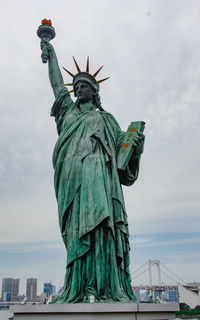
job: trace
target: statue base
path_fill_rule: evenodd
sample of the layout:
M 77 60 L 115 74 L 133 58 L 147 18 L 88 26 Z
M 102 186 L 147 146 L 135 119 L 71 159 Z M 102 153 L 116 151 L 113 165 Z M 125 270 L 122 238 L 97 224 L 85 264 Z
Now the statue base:
M 169 304 L 140 303 L 130 303 L 126 304 L 116 303 L 105 304 L 101 303 L 87 304 L 78 303 L 74 304 L 36 305 L 16 305 L 11 307 L 10 310 L 14 315 L 13 319 L 16 320 L 59 320 L 94 320 L 141 320 L 159 320 L 176 319 L 175 315 L 175 311 L 179 311 L 179 306 L 177 303 L 173 304 L 169 303 Z

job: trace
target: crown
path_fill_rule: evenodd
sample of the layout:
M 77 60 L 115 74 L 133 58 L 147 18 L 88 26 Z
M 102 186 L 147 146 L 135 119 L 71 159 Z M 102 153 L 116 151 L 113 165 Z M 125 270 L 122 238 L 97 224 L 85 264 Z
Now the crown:
M 70 92 L 74 92 L 74 88 L 77 82 L 79 81 L 83 81 L 88 82 L 98 93 L 99 89 L 99 84 L 104 81 L 110 78 L 110 77 L 105 78 L 100 80 L 97 80 L 95 79 L 97 75 L 103 67 L 102 65 L 93 75 L 89 73 L 89 57 L 87 57 L 86 70 L 87 71 L 81 71 L 81 70 L 76 61 L 74 57 L 73 58 L 77 71 L 79 72 L 75 75 L 70 72 L 70 71 L 63 67 L 64 70 L 73 78 L 73 82 L 71 83 L 65 84 L 65 86 L 73 86 L 73 90 L 69 91 Z

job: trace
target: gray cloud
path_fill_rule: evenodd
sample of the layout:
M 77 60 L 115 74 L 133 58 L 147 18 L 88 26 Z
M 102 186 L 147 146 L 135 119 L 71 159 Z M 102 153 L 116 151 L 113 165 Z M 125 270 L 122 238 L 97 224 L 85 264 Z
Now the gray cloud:
M 111 76 L 111 79 L 101 86 L 102 105 L 116 117 L 122 128 L 126 130 L 131 120 L 146 120 L 146 146 L 142 159 L 139 179 L 133 187 L 124 189 L 131 233 L 155 233 L 164 226 L 166 232 L 179 231 L 180 223 L 183 230 L 191 232 L 199 228 L 199 167 L 200 153 L 198 148 L 200 135 L 199 128 L 200 115 L 199 108 L 200 95 L 199 90 L 200 77 L 199 58 L 200 47 L 199 26 L 200 3 L 194 0 L 190 1 L 136 1 L 128 0 L 124 2 L 118 1 L 76 0 L 72 2 L 60 1 L 32 1 L 18 0 L 14 2 L 9 0 L 0 3 L 1 20 L 1 49 L 0 53 L 1 111 L 0 123 L 1 133 L 0 174 L 2 183 L 0 188 L 1 210 L 1 242 L 5 244 L 26 241 L 45 241 L 59 238 L 59 229 L 54 230 L 57 219 L 56 206 L 53 188 L 53 171 L 51 161 L 51 154 L 57 137 L 54 120 L 49 117 L 50 109 L 54 99 L 48 80 L 47 66 L 41 63 L 39 44 L 36 32 L 42 18 L 52 19 L 57 34 L 54 42 L 60 65 L 75 71 L 71 55 L 75 55 L 81 67 L 85 67 L 86 57 L 90 56 L 92 71 L 104 64 L 101 76 Z M 69 77 L 63 73 L 65 81 L 69 82 Z M 44 227 L 50 230 L 46 235 L 43 231 Z

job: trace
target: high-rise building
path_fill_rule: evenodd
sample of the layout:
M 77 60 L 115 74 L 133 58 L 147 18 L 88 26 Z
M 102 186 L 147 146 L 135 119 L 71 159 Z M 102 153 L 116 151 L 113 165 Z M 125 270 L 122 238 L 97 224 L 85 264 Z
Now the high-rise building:
M 13 301 L 17 301 L 17 299 L 19 295 L 19 279 L 13 279 L 13 286 L 12 299 Z
M 2 285 L 2 292 L 1 297 L 3 301 L 5 298 L 5 293 L 7 292 L 12 293 L 13 287 L 13 278 L 3 278 Z
M 3 278 L 2 285 L 2 290 L 1 299 L 5 301 L 8 301 L 7 297 L 9 297 L 9 301 L 16 300 L 18 295 L 19 295 L 19 279 L 7 278 Z
M 29 278 L 28 280 L 27 278 L 26 289 L 26 296 L 29 302 L 30 301 L 35 301 L 37 297 L 37 279 L 33 278 Z
M 44 283 L 44 292 L 48 298 L 51 294 L 55 294 L 56 289 L 55 285 L 54 285 L 50 282 L 48 283 Z

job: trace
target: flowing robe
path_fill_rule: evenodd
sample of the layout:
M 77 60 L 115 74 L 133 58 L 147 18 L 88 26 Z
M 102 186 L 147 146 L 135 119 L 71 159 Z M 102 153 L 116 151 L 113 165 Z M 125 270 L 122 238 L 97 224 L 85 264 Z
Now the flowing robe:
M 55 171 L 55 191 L 58 204 L 59 222 L 62 235 L 67 251 L 67 260 L 66 273 L 63 291 L 56 303 L 72 303 L 82 301 L 92 294 L 98 301 L 134 301 L 135 297 L 130 284 L 129 261 L 129 238 L 127 218 L 121 184 L 132 185 L 137 178 L 139 167 L 139 159 L 131 159 L 125 171 L 119 173 L 117 169 L 116 157 L 124 135 L 114 117 L 106 112 L 88 108 L 81 110 L 77 104 L 72 101 L 66 88 L 62 88 L 52 108 L 51 115 L 55 117 L 59 137 L 53 152 L 53 163 Z

